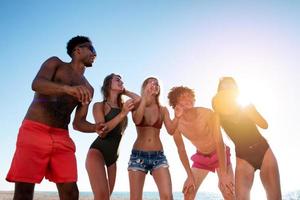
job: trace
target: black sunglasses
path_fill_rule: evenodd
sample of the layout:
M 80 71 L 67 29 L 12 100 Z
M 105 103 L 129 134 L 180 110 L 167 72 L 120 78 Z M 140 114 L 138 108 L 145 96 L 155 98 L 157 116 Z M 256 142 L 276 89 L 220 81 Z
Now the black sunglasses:
M 80 48 L 85 47 L 89 49 L 96 57 L 97 54 L 95 49 L 92 45 L 86 44 L 81 45 L 77 46 Z

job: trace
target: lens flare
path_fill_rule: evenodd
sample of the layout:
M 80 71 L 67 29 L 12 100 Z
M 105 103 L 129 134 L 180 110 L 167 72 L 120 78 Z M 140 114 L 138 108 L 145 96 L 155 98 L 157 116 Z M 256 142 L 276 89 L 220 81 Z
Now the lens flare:
M 244 107 L 248 106 L 251 102 L 250 98 L 246 95 L 244 94 L 239 94 L 239 95 L 236 100 L 236 101 L 240 106 Z

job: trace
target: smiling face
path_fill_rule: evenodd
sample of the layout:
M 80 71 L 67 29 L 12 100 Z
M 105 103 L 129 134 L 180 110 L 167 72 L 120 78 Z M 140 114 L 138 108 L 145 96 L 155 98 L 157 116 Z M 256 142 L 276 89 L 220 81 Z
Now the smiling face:
M 193 95 L 192 94 L 185 92 L 187 93 L 183 93 L 178 97 L 177 101 L 177 105 L 175 106 L 180 106 L 184 109 L 189 109 L 194 107 L 195 99 Z

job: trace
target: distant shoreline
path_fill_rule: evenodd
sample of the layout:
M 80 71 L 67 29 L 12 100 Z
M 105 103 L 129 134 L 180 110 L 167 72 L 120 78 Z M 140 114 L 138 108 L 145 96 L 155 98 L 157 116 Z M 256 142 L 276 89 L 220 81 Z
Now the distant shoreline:
M 58 194 L 56 191 L 35 191 L 33 200 L 57 200 L 59 199 Z M 127 192 L 114 192 L 111 198 L 111 200 L 128 200 L 130 199 L 129 195 L 129 191 L 125 191 Z M 143 200 L 155 200 L 159 199 L 159 195 L 158 192 L 144 192 L 143 195 Z M 0 200 L 11 200 L 13 197 L 13 191 L 0 191 Z M 84 191 L 86 192 L 80 192 L 79 200 L 93 200 L 93 196 L 92 192 Z M 174 200 L 179 200 L 183 199 L 182 194 L 181 192 L 174 192 L 173 194 Z M 209 192 L 207 195 L 210 196 Z M 209 197 L 208 200 L 210 199 Z
M 33 200 L 58 200 L 58 193 L 55 191 L 35 191 Z M 197 198 L 195 199 L 204 199 L 209 200 L 213 199 L 216 200 L 222 199 L 221 196 L 215 193 L 205 192 L 198 192 Z M 291 200 L 300 199 L 300 190 L 294 190 L 296 191 L 291 191 L 283 194 L 283 200 Z M 129 191 L 125 191 L 127 192 L 114 192 L 112 196 L 111 200 L 129 200 Z M 143 200 L 155 200 L 159 199 L 159 195 L 158 192 L 144 192 L 143 196 Z M 12 200 L 13 198 L 13 191 L 0 191 L 0 200 Z M 93 196 L 92 192 L 87 191 L 80 192 L 80 195 L 79 200 L 93 200 Z M 182 194 L 181 192 L 173 192 L 173 194 L 174 200 L 179 200 L 183 199 Z

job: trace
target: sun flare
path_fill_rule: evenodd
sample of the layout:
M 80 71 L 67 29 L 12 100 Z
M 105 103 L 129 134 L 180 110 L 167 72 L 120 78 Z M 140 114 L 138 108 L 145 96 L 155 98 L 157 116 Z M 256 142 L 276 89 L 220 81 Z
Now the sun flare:
M 251 103 L 251 101 L 248 95 L 247 95 L 240 93 L 240 94 L 237 99 L 236 101 L 240 106 L 245 107 Z

